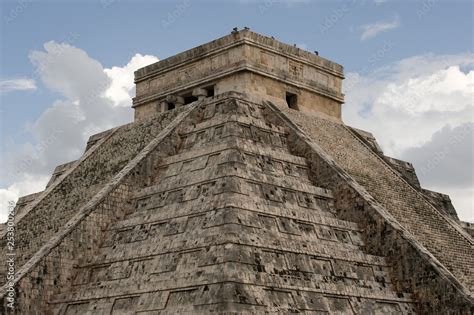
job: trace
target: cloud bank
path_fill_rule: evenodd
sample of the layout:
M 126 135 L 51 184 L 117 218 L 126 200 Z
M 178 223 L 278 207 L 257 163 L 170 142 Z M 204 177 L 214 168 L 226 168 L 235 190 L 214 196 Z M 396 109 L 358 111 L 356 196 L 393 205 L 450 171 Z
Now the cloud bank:
M 131 106 L 131 98 L 134 94 L 133 73 L 136 69 L 157 61 L 157 57 L 137 54 L 123 67 L 118 66 L 106 69 L 83 50 L 64 43 L 49 42 L 44 44 L 44 50 L 34 51 L 30 54 L 30 59 L 46 89 L 57 92 L 61 95 L 37 120 L 26 126 L 34 141 L 17 144 L 12 141 L 5 146 L 10 149 L 1 156 L 2 169 L 1 174 L 5 188 L 0 189 L 0 201 L 3 211 L 0 215 L 0 222 L 5 221 L 8 200 L 15 200 L 20 196 L 42 190 L 47 182 L 55 166 L 79 158 L 85 147 L 88 137 L 94 134 L 134 120 Z
M 344 121 L 350 125 L 373 132 L 386 154 L 413 162 L 423 185 L 427 188 L 450 194 L 461 218 L 473 221 L 473 136 L 472 132 L 474 121 L 474 53 L 453 55 L 440 55 L 428 54 L 405 59 L 370 71 L 348 73 L 344 85 L 346 100 L 344 107 Z M 0 173 L 4 182 L 0 194 L 0 201 L 4 210 L 8 201 L 43 189 L 55 166 L 78 158 L 82 153 L 89 135 L 132 121 L 131 98 L 134 94 L 133 73 L 136 69 L 159 60 L 154 56 L 135 54 L 126 65 L 105 68 L 84 51 L 71 45 L 49 42 L 44 45 L 44 50 L 31 52 L 30 58 L 45 88 L 57 92 L 61 95 L 37 120 L 26 126 L 35 141 L 20 143 L 7 143 L 9 150 L 3 154 L 0 162 L 5 166 Z M 7 215 L 4 211 L 0 216 L 0 221 L 4 221 Z
M 349 72 L 345 83 L 346 103 L 343 108 L 343 117 L 347 124 L 373 132 L 386 154 L 413 162 L 423 187 L 450 194 L 461 219 L 474 221 L 473 173 L 474 165 L 473 157 L 474 89 L 474 53 L 454 55 L 441 55 L 427 54 L 405 59 L 390 65 L 365 73 Z

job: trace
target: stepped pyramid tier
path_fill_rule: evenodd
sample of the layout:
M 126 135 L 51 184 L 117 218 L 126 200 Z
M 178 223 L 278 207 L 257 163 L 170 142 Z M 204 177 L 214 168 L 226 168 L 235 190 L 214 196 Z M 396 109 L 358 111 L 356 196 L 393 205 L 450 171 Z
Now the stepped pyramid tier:
M 448 196 L 422 188 L 410 163 L 385 156 L 371 133 L 346 126 L 341 118 L 343 69 L 338 64 L 245 29 L 136 71 L 137 95 L 134 99 L 135 122 L 90 137 L 85 153 L 77 160 L 57 167 L 45 191 L 21 199 L 17 206 L 16 227 L 16 274 L 11 283 L 3 283 L 1 298 L 5 313 L 32 314 L 250 314 L 273 313 L 342 314 L 470 314 L 474 313 L 474 271 L 472 225 L 460 222 Z M 15 286 L 15 312 L 10 309 L 8 287 Z M 7 274 L 7 261 L 3 256 L 1 273 Z M 3 236 L 2 247 L 8 246 Z

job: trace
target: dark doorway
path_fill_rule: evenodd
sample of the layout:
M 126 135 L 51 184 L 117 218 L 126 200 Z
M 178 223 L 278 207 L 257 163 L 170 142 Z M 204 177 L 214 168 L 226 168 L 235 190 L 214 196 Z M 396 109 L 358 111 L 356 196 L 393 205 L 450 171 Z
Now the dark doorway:
M 297 95 L 289 92 L 287 92 L 286 95 L 286 100 L 288 107 L 293 109 L 298 110 L 297 97 Z
M 204 88 L 207 92 L 207 97 L 213 97 L 215 95 L 214 86 L 210 86 L 205 88 Z
M 186 105 L 198 100 L 198 98 L 194 96 L 185 96 L 184 99 L 184 104 Z

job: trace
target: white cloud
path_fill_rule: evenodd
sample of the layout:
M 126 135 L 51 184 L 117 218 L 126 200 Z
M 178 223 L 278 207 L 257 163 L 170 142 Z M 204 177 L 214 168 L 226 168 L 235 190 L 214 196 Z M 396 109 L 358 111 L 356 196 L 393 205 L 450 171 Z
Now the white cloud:
M 374 0 L 374 2 L 376 5 L 380 5 L 388 1 L 389 0 Z
M 0 172 L 4 189 L 0 190 L 1 201 L 42 190 L 55 166 L 79 158 L 83 151 L 88 137 L 95 133 L 129 122 L 133 120 L 133 111 L 130 106 L 134 91 L 133 84 L 133 71 L 147 64 L 157 61 L 156 57 L 136 54 L 125 67 L 114 67 L 106 69 L 97 61 L 88 56 L 85 51 L 70 45 L 53 42 L 44 43 L 44 50 L 31 52 L 30 59 L 43 83 L 49 89 L 60 93 L 63 97 L 57 100 L 35 121 L 25 126 L 35 140 L 31 142 L 16 143 L 5 138 L 7 151 L 2 154 L 0 162 L 4 166 Z M 6 217 L 5 206 L 0 216 Z
M 131 107 L 131 97 L 135 92 L 134 75 L 134 71 L 147 65 L 157 62 L 159 58 L 149 55 L 145 55 L 137 54 L 132 57 L 128 64 L 123 67 L 119 67 L 115 66 L 110 69 L 104 69 L 105 72 L 110 79 L 111 83 L 110 87 L 106 91 L 105 95 L 113 101 L 115 106 L 122 106 Z
M 2 210 L 0 213 L 0 222 L 6 222 L 8 214 L 9 206 L 11 202 L 16 202 L 20 196 L 24 196 L 31 193 L 43 190 L 49 179 L 49 176 L 36 176 L 26 175 L 24 179 L 18 182 L 11 185 L 7 188 L 0 189 L 0 206 Z
M 460 188 L 472 185 L 474 179 L 473 168 L 474 164 L 473 139 L 474 122 L 468 122 L 454 128 L 448 125 L 437 131 L 432 135 L 431 139 L 422 145 L 410 148 L 404 151 L 401 157 L 413 163 L 417 170 L 418 177 L 425 185 L 432 186 L 439 186 Z
M 4 80 L 0 81 L 0 93 L 5 93 L 13 91 L 37 90 L 36 83 L 33 79 L 22 78 L 18 78 L 20 79 L 14 79 Z
M 400 19 L 398 15 L 394 16 L 392 20 L 386 21 L 378 21 L 378 22 L 361 26 L 362 31 L 363 31 L 361 35 L 361 40 L 366 40 L 375 37 L 379 34 L 383 32 L 385 32 L 398 28 L 400 25 Z
M 430 75 L 419 77 L 410 78 L 406 81 L 397 83 L 393 82 L 388 84 L 383 95 L 380 96 L 380 102 L 389 106 L 396 106 L 400 108 L 399 104 L 403 104 L 402 110 L 414 115 L 430 111 L 438 111 L 442 112 L 451 111 L 458 111 L 469 105 L 469 100 L 474 94 L 472 88 L 474 77 L 474 72 L 471 72 L 466 75 L 460 69 L 457 64 L 446 69 L 440 70 Z
M 449 142 L 466 126 L 471 126 L 474 121 L 474 54 L 438 55 L 428 54 L 405 59 L 390 65 L 375 69 L 368 73 L 348 73 L 344 85 L 346 96 L 346 104 L 343 108 L 343 117 L 347 124 L 373 132 L 386 154 L 414 161 L 419 172 L 434 159 L 434 155 L 447 147 L 450 153 L 448 158 L 434 168 L 427 174 L 420 174 L 422 184 L 431 189 L 443 188 L 452 192 L 455 188 L 464 191 L 472 190 L 474 186 L 471 179 L 458 175 L 473 169 L 474 163 L 469 152 L 473 150 L 472 137 L 464 137 L 461 145 L 453 145 Z M 454 204 L 461 204 L 465 207 L 467 201 L 456 200 L 460 193 L 452 196 Z M 463 211 L 463 218 L 467 219 L 465 213 L 473 211 L 472 207 Z M 472 195 L 470 199 L 471 205 L 474 200 Z
M 415 167 L 418 176 L 423 186 L 429 189 L 449 194 L 457 211 L 460 218 L 474 223 L 474 150 L 473 146 L 474 140 L 473 136 L 474 122 L 466 123 L 454 128 L 448 125 L 433 134 L 432 138 L 421 146 L 410 148 L 403 152 L 401 158 L 408 161 L 412 162 Z

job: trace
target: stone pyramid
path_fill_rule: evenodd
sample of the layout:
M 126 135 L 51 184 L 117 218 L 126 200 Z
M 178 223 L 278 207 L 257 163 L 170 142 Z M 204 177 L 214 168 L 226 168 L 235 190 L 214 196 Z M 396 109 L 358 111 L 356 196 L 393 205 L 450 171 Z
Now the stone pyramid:
M 45 191 L 21 198 L 17 204 L 15 223 L 15 278 L 4 284 L 1 295 L 4 313 L 31 314 L 250 314 L 273 313 L 340 314 L 474 314 L 474 271 L 472 225 L 459 221 L 447 195 L 422 189 L 411 164 L 385 156 L 370 133 L 346 126 L 341 119 L 343 71 L 341 65 L 245 29 L 136 71 L 137 96 L 134 100 L 135 122 L 92 136 L 82 157 L 78 160 L 57 167 Z M 2 255 L 3 280 L 8 273 L 7 255 Z M 2 227 L 2 249 L 7 252 L 6 227 Z M 15 301 L 15 311 L 8 307 L 12 296 Z

